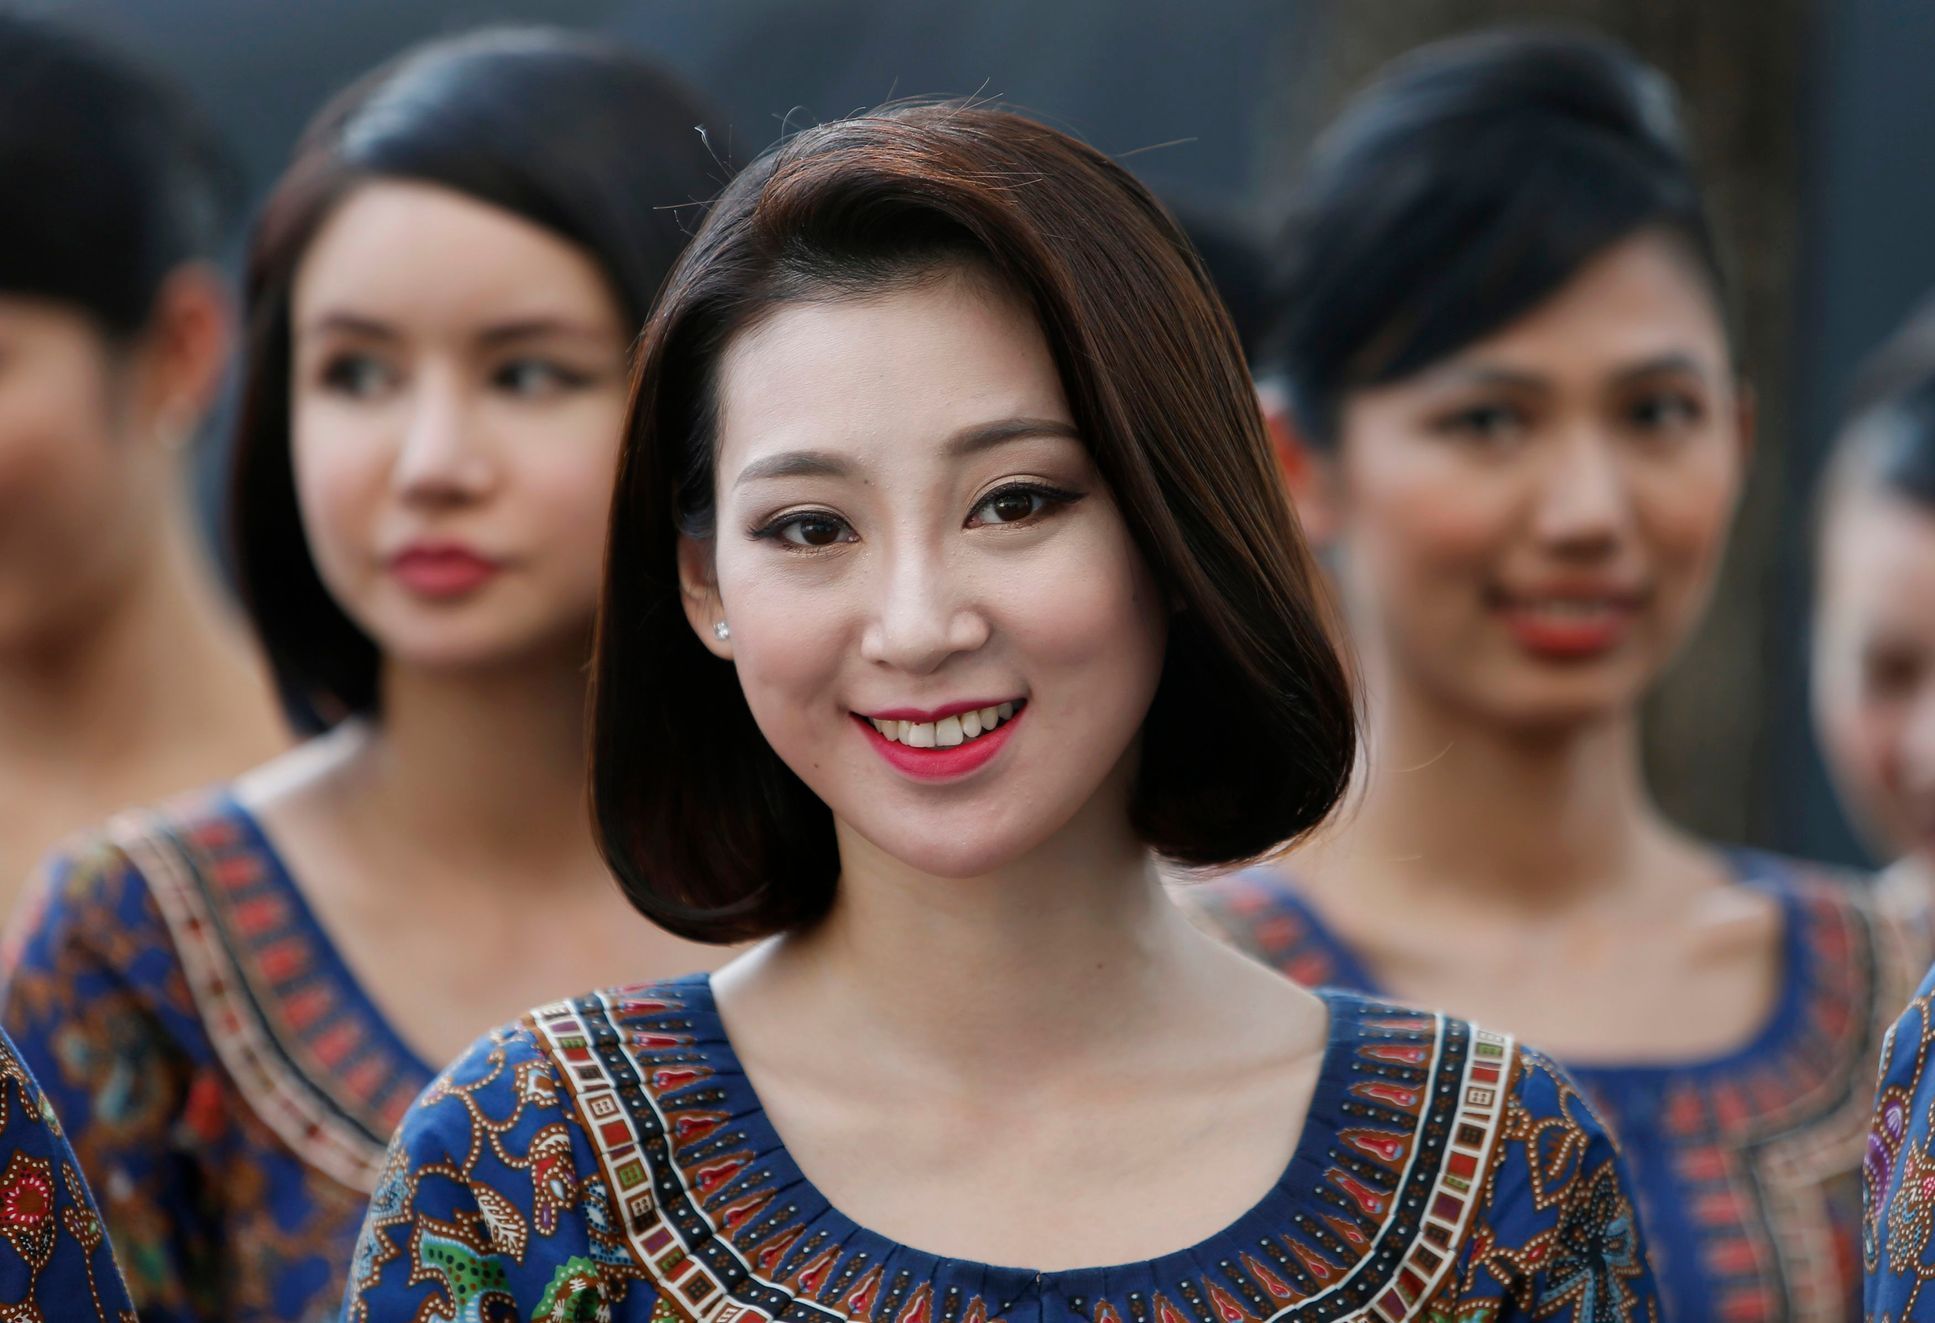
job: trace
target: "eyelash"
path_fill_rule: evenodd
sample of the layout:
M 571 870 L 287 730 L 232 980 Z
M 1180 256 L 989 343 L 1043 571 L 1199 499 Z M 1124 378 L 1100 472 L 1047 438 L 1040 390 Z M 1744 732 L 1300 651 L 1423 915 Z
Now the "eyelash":
M 546 358 L 529 356 L 506 361 L 488 373 L 489 388 L 524 400 L 577 391 L 591 385 L 595 378 L 582 370 Z M 325 359 L 318 376 L 325 390 L 355 398 L 365 398 L 396 384 L 399 375 L 380 356 L 368 353 L 344 352 Z
M 834 523 L 850 533 L 851 527 L 845 519 L 829 511 L 817 509 L 790 510 L 762 523 L 757 523 L 747 529 L 747 535 L 753 539 L 775 541 L 791 553 L 808 554 L 829 551 L 849 541 L 843 537 L 834 542 L 819 545 L 795 543 L 783 536 L 786 529 L 813 521 Z M 1036 482 L 1010 482 L 990 492 L 976 504 L 971 516 L 1001 497 L 1018 493 L 1041 499 L 1044 507 L 1021 519 L 987 524 L 982 527 L 1017 527 L 1031 525 L 1056 510 L 1065 508 L 1083 499 L 1084 494 Z

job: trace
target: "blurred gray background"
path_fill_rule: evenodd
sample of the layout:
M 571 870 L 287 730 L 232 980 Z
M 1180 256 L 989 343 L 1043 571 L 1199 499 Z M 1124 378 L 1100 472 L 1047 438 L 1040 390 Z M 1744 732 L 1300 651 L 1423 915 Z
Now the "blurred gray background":
M 423 38 L 496 21 L 547 21 L 606 33 L 659 57 L 712 96 L 729 118 L 714 146 L 739 163 L 793 127 L 911 94 L 978 94 L 1020 105 L 1121 157 L 1170 198 L 1225 210 L 1265 235 L 1311 137 L 1340 99 L 1384 60 L 1424 40 L 1501 21 L 1579 22 L 1626 39 L 1678 80 L 1738 280 L 1743 352 L 1762 401 L 1762 444 L 1729 565 L 1709 623 L 1651 706 L 1648 751 L 1661 799 L 1683 824 L 1716 837 L 1853 862 L 1861 857 L 1829 794 L 1806 726 L 1807 494 L 1854 364 L 1935 282 L 1935 84 L 1926 71 L 1935 43 L 1935 5 L 1922 0 L 1262 0 L 991 0 L 971 5 L 945 0 L 548 0 L 544 3 L 471 0 L 18 0 L 147 55 L 198 92 L 261 188 L 273 177 L 303 122 L 329 92 L 398 49 Z

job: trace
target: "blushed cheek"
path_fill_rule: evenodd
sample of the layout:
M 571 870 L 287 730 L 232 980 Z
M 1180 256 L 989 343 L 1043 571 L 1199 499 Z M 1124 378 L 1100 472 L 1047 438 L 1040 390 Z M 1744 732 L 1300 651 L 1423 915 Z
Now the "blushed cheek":
M 1076 721 L 1139 727 L 1160 678 L 1170 612 L 1159 586 L 1123 530 L 1112 530 L 1058 547 L 1052 561 L 1045 558 L 1014 578 L 1028 590 L 993 594 L 997 632 L 1009 640 L 1028 683 L 1057 686 L 1058 707 Z
M 330 593 L 342 599 L 355 591 L 365 562 L 375 555 L 371 529 L 380 510 L 387 473 L 386 460 L 363 432 L 334 426 L 298 411 L 292 430 L 292 463 L 299 515 L 312 560 Z
M 784 761 L 801 772 L 819 762 L 838 723 L 845 721 L 843 703 L 861 700 L 848 683 L 858 662 L 852 622 L 854 586 L 846 584 L 806 582 L 786 569 L 736 563 L 729 554 L 717 567 L 723 612 L 731 628 L 732 662 L 743 692 L 759 728 Z
M 1346 570 L 1355 600 L 1354 616 L 1361 620 L 1383 620 L 1394 633 L 1419 637 L 1430 648 L 1444 633 L 1465 628 L 1480 601 L 1482 584 L 1495 572 L 1510 536 L 1509 518 L 1493 508 L 1498 503 L 1480 489 L 1468 490 L 1461 499 L 1446 483 L 1391 483 L 1355 509 Z

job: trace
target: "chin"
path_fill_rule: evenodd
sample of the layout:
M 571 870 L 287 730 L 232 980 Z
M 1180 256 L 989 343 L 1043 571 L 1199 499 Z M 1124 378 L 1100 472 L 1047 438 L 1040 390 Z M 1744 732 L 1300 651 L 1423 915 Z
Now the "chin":
M 387 659 L 419 671 L 454 675 L 488 672 L 547 658 L 567 656 L 580 664 L 588 654 L 589 644 L 584 629 L 567 632 L 519 628 L 491 619 L 451 620 L 412 623 L 373 634 Z

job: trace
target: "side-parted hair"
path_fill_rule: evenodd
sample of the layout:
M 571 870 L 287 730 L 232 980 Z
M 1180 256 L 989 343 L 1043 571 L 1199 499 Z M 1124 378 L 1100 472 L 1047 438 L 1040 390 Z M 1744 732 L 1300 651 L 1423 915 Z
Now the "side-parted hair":
M 1558 30 L 1499 30 L 1430 44 L 1397 59 L 1349 103 L 1317 142 L 1279 244 L 1274 285 L 1278 322 L 1259 359 L 1258 374 L 1282 386 L 1304 439 L 1323 449 L 1335 445 L 1341 401 L 1353 390 L 1403 380 L 1503 328 L 1561 289 L 1593 259 L 1624 239 L 1653 228 L 1677 238 L 1708 283 L 1725 320 L 1727 283 L 1689 158 L 1676 94 L 1666 76 L 1611 39 Z
M 782 304 L 882 294 L 954 267 L 978 268 L 1040 319 L 1078 428 L 1174 612 L 1160 684 L 1144 725 L 1132 821 L 1151 848 L 1183 866 L 1217 866 L 1255 858 L 1321 822 L 1344 792 L 1355 756 L 1355 717 L 1346 674 L 1319 621 L 1319 581 L 1281 489 L 1238 341 L 1203 268 L 1176 224 L 1138 181 L 1096 151 L 1020 115 L 985 106 L 948 103 L 897 107 L 799 132 L 751 165 L 723 192 L 667 284 L 640 351 L 614 501 L 604 598 L 593 668 L 592 789 L 596 837 L 635 907 L 666 929 L 699 940 L 734 942 L 811 924 L 829 909 L 840 869 L 831 812 L 777 756 L 757 727 L 731 668 L 700 644 L 681 609 L 677 539 L 713 535 L 720 357 L 734 337 Z
M 422 45 L 372 72 L 333 98 L 312 121 L 259 216 L 248 260 L 244 386 L 230 481 L 229 530 L 241 594 L 283 691 L 318 726 L 377 710 L 379 650 L 332 599 L 314 566 L 299 517 L 291 451 L 291 290 L 316 233 L 350 195 L 373 182 L 406 181 L 444 187 L 527 220 L 578 246 L 602 269 L 630 327 L 642 327 L 656 292 L 687 239 L 698 207 L 724 180 L 704 134 L 722 121 L 682 82 L 640 56 L 593 38 L 545 28 L 493 28 Z
M 108 336 L 124 341 L 143 331 L 166 277 L 185 263 L 216 259 L 240 210 L 241 180 L 221 141 L 197 108 L 179 90 L 119 53 L 44 21 L 0 11 L 0 254 L 0 292 L 45 298 L 79 308 Z

